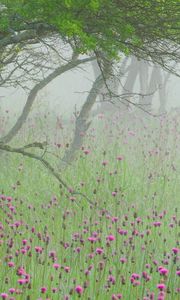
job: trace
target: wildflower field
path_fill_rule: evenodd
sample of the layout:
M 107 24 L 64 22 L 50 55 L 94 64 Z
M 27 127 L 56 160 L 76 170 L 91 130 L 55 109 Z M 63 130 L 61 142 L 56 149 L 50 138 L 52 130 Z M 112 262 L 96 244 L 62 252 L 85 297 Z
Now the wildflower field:
M 64 189 L 41 163 L 14 153 L 0 152 L 0 299 L 35 300 L 41 299 L 62 300 L 75 299 L 94 300 L 176 300 L 180 299 L 180 256 L 179 213 L 178 208 L 180 201 L 180 116 L 164 116 L 153 119 L 134 117 L 127 119 L 118 114 L 111 118 L 101 114 L 94 119 L 76 159 L 66 168 L 58 172 L 70 189 Z M 54 125 L 46 120 L 32 125 L 31 121 L 11 143 L 17 147 L 34 141 L 41 137 L 42 130 L 41 125 L 45 128 L 48 136 L 48 146 L 44 156 L 56 168 L 71 141 L 71 136 L 65 126 L 59 134 Z M 40 153 L 39 149 L 31 151 Z M 76 196 L 72 191 L 77 191 Z

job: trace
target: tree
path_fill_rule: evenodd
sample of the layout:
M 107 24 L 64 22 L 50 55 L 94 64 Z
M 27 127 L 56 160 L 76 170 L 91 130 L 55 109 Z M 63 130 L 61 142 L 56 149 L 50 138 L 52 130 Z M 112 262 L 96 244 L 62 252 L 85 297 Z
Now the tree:
M 11 141 L 21 128 L 26 120 L 30 112 L 32 106 L 36 98 L 36 97 L 40 90 L 41 90 L 54 79 L 64 73 L 80 65 L 81 64 L 86 63 L 90 61 L 92 61 L 93 57 L 88 57 L 80 59 L 78 57 L 75 52 L 70 59 L 64 63 L 61 62 L 59 66 L 57 67 L 51 67 L 49 72 L 45 72 L 48 73 L 42 77 L 38 78 L 36 78 L 34 86 L 31 88 L 25 105 L 21 114 L 14 125 L 9 131 L 6 135 L 0 138 L 0 142 L 8 143 Z M 46 65 L 42 66 L 39 62 L 38 66 L 38 70 L 39 69 L 39 67 L 41 72 L 46 70 L 47 71 L 47 67 Z M 28 64 L 26 64 L 25 74 L 27 73 L 29 76 L 30 70 L 28 70 Z M 33 77 L 34 71 L 35 62 L 33 62 L 32 65 L 33 69 L 33 73 L 31 74 L 30 78 Z M 16 83 L 20 85 L 22 80 L 19 80 L 21 81 Z M 10 81 L 11 83 L 12 81 L 12 77 Z M 28 81 L 29 77 L 26 79 Z M 22 74 L 21 77 L 23 77 Z M 18 76 L 19 78 L 19 73 Z M 6 82 L 7 84 L 7 79 Z
M 179 58 L 179 45 L 180 39 L 179 34 L 180 22 L 178 6 L 179 1 L 147 0 L 136 0 L 132 2 L 125 0 L 89 0 L 85 2 L 82 0 L 35 0 L 30 1 L 24 0 L 1 0 L 2 5 L 4 5 L 3 13 L 0 22 L 0 29 L 1 33 L 0 42 L 0 47 L 6 48 L 13 45 L 18 45 L 22 46 L 35 43 L 48 37 L 58 37 L 73 48 L 76 53 L 85 54 L 91 56 L 95 54 L 101 74 L 95 81 L 83 107 L 76 121 L 75 138 L 78 143 L 73 142 L 69 150 L 69 157 L 72 157 L 71 153 L 79 147 L 82 142 L 80 135 L 84 134 L 89 127 L 89 123 L 88 119 L 90 111 L 99 93 L 106 87 L 110 96 L 114 96 L 118 99 L 119 95 L 115 95 L 107 86 L 107 80 L 113 77 L 113 63 L 119 59 L 119 55 L 123 52 L 126 56 L 133 55 L 140 59 L 154 62 L 175 73 L 177 72 L 172 66 L 172 60 L 177 62 Z
M 127 0 L 87 0 L 85 3 L 84 0 L 34 0 L 30 1 L 24 0 L 1 0 L 2 5 L 6 8 L 1 19 L 0 26 L 1 34 L 5 36 L 0 40 L 0 45 L 7 45 L 16 42 L 22 38 L 29 40 L 44 34 L 57 33 L 64 39 L 73 44 L 80 53 L 88 53 L 94 50 L 98 55 L 100 53 L 109 58 L 117 58 L 120 52 L 127 54 L 135 54 L 137 57 L 151 59 L 161 64 L 165 67 L 168 67 L 169 60 L 179 58 L 179 50 L 176 46 L 180 41 L 179 33 L 180 23 L 179 1 L 169 0 L 170 1 L 156 0 L 136 0 L 132 2 Z M 32 36 L 27 37 L 28 33 Z M 11 30 L 11 34 L 7 33 Z

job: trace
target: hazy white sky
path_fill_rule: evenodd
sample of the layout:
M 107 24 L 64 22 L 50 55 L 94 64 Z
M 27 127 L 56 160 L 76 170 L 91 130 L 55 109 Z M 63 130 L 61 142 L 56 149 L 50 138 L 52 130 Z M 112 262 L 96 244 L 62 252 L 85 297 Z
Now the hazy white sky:
M 90 89 L 94 79 L 94 74 L 92 69 L 92 65 L 89 63 L 83 66 L 83 70 L 79 68 L 73 71 L 69 71 L 58 77 L 39 93 L 38 97 L 38 101 L 35 102 L 33 109 L 36 109 L 36 107 L 41 105 L 45 106 L 47 110 L 54 110 L 57 114 L 66 116 L 71 114 L 74 110 L 75 105 L 77 105 L 77 109 L 81 107 L 87 96 L 87 93 Z M 26 100 L 27 96 L 23 90 L 19 88 L 0 88 L 0 95 L 0 104 L 4 111 L 7 109 L 14 112 L 20 113 Z M 172 75 L 169 80 L 168 85 L 168 101 L 167 108 L 178 106 L 180 106 L 180 79 Z M 154 98 L 154 106 L 158 107 L 157 95 Z M 136 82 L 136 90 L 138 93 L 139 86 L 138 82 Z

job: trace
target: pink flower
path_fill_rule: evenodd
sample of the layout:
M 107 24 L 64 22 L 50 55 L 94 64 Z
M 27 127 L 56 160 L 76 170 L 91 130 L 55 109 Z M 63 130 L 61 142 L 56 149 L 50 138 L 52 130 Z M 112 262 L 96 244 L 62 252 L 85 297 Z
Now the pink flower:
M 26 254 L 27 252 L 28 251 L 24 248 L 23 248 L 19 251 L 23 254 Z
M 153 223 L 154 227 L 160 227 L 162 223 L 159 221 Z
M 37 253 L 42 253 L 43 249 L 42 247 L 38 246 L 37 247 L 36 245 L 35 250 Z
M 123 257 L 121 258 L 120 259 L 121 264 L 122 263 L 126 263 L 127 261 L 127 259 Z
M 159 273 L 162 275 L 168 275 L 169 271 L 168 269 L 161 267 L 159 269 Z
M 14 267 L 15 265 L 15 263 L 11 261 L 9 262 L 8 263 L 9 268 L 10 267 Z
M 97 238 L 93 237 L 89 237 L 88 240 L 89 241 L 92 243 L 96 242 L 97 240 Z
M 178 254 L 180 250 L 178 249 L 180 248 L 174 248 L 176 247 L 172 248 L 172 251 L 174 254 Z
M 68 273 L 70 272 L 70 267 L 69 266 L 65 266 L 64 269 L 65 272 Z
M 119 156 L 117 156 L 117 160 L 120 161 L 121 161 L 125 158 L 121 155 Z
M 20 267 L 17 272 L 17 273 L 19 276 L 23 275 L 27 274 L 26 273 L 23 267 Z
M 75 288 L 75 290 L 80 296 L 83 292 L 83 287 L 82 287 L 79 285 L 78 284 Z
M 116 281 L 114 276 L 110 275 L 108 278 L 108 282 L 110 282 L 114 285 Z
M 14 288 L 10 288 L 9 291 L 11 294 L 15 293 L 16 289 Z
M 112 223 L 116 223 L 118 221 L 118 217 L 113 217 L 111 218 L 112 222 Z
M 114 191 L 111 193 L 114 198 L 117 194 L 118 193 Z
M 100 255 L 104 252 L 102 248 L 97 248 L 96 251 L 96 253 Z
M 60 264 L 56 263 L 53 264 L 54 269 L 56 269 L 56 270 L 60 268 Z
M 161 283 L 157 285 L 157 288 L 161 291 L 165 290 L 166 289 L 166 285 L 162 283 Z
M 115 240 L 115 236 L 113 235 L 108 235 L 106 238 L 106 240 L 110 241 L 114 241 Z
M 26 283 L 29 283 L 30 281 L 30 274 L 25 274 Z
M 49 257 L 55 258 L 56 256 L 56 252 L 54 251 L 50 251 L 49 253 Z
M 1 293 L 1 298 L 3 299 L 7 299 L 8 298 L 8 294 L 5 293 Z
M 102 164 L 104 166 L 106 166 L 108 163 L 108 161 L 103 161 Z
M 82 248 L 78 247 L 75 249 L 75 252 L 80 253 L 81 249 Z
M 122 229 L 118 229 L 118 233 L 121 235 L 127 235 L 128 231 L 127 233 L 127 230 Z
M 22 285 L 27 283 L 27 280 L 23 278 L 19 279 L 18 278 L 18 282 L 21 286 Z
M 46 293 L 47 289 L 46 287 L 41 287 L 41 289 L 40 289 L 42 294 Z
M 86 149 L 83 151 L 85 155 L 86 155 L 90 154 L 90 150 L 88 149 Z
M 141 276 L 139 274 L 135 273 L 134 272 L 131 276 L 131 278 L 136 279 L 134 280 L 140 279 Z
M 136 281 L 136 279 L 133 283 L 134 288 L 135 287 L 140 285 L 141 284 L 140 281 Z
M 180 270 L 178 270 L 177 272 L 176 270 L 176 275 L 179 276 L 180 276 Z

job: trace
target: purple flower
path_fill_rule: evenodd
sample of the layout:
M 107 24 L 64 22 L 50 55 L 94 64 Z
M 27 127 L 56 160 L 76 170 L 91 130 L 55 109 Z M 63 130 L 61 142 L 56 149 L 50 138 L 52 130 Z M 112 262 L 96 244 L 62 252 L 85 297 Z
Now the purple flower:
M 157 285 L 157 288 L 161 291 L 165 290 L 166 289 L 166 285 L 162 283 L 161 283 Z
M 80 295 L 83 293 L 83 287 L 82 287 L 79 285 L 78 284 L 75 288 L 76 293 Z

